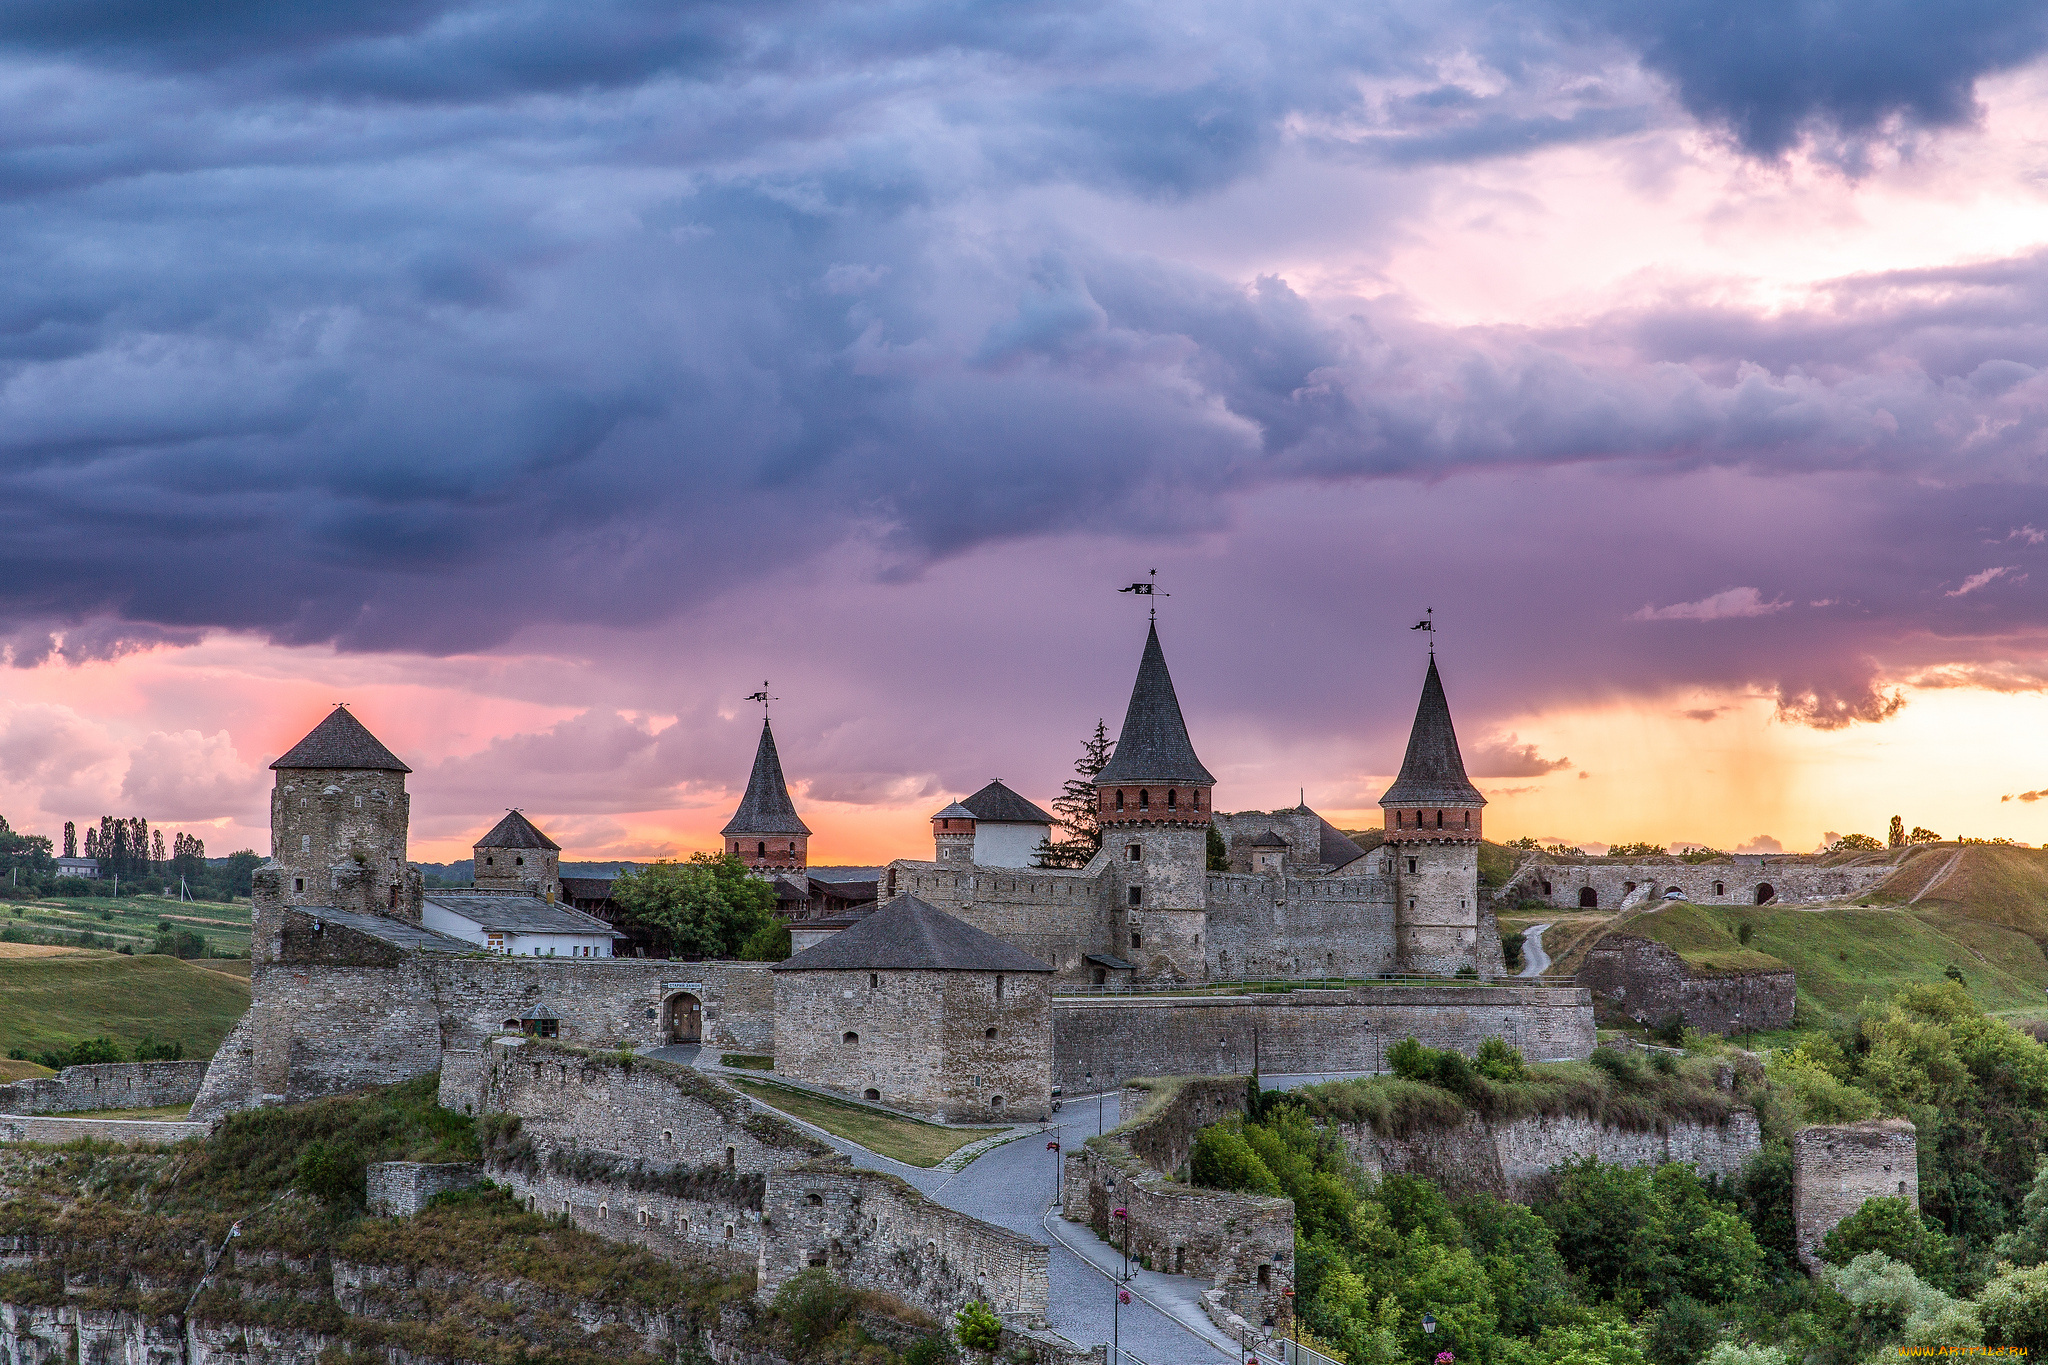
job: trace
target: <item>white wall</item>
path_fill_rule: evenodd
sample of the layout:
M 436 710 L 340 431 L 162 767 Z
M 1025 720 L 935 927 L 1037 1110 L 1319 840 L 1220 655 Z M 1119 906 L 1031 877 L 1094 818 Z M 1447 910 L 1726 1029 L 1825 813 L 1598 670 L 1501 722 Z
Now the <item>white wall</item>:
M 976 865 L 1002 867 L 1031 867 L 1040 843 L 1048 838 L 1051 827 L 1047 825 L 1032 825 L 1017 823 L 993 823 L 977 821 L 973 860 Z
M 502 936 L 504 951 L 513 956 L 610 957 L 612 940 L 610 934 L 523 934 L 507 933 Z M 422 922 L 425 927 L 483 947 L 491 946 L 489 934 L 476 922 L 442 906 L 427 901 L 422 910 Z

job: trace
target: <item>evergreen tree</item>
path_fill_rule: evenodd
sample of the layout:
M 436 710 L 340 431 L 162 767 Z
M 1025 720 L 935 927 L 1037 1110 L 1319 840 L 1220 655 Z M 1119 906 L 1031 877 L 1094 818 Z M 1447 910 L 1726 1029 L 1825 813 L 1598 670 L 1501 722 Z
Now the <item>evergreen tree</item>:
M 65 821 L 63 828 L 63 856 L 69 858 L 77 857 L 77 838 L 75 821 Z
M 168 861 L 160 827 L 151 832 L 151 859 L 159 868 Z
M 1092 780 L 1107 764 L 1114 747 L 1100 718 L 1092 735 L 1084 741 L 1082 754 L 1075 764 L 1075 776 L 1065 783 L 1060 796 L 1052 802 L 1053 809 L 1067 837 L 1060 841 L 1043 840 L 1037 851 L 1037 867 L 1083 868 L 1101 848 L 1102 837 L 1098 794 Z

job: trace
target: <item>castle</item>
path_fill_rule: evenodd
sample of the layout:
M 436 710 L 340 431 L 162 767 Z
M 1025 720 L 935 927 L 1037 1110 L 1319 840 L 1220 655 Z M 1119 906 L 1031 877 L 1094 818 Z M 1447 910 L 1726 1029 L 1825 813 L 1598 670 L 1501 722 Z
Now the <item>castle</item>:
M 693 1042 L 788 1057 L 790 1074 L 939 1117 L 1044 1114 L 1053 1089 L 1130 1076 L 1250 1069 L 1264 1040 L 1269 1070 L 1379 1070 L 1386 1047 L 1406 1036 L 1468 1051 L 1495 1034 L 1539 1057 L 1585 1056 L 1593 1041 L 1589 996 L 1576 988 L 1370 985 L 1284 996 L 1090 997 L 1090 987 L 1242 979 L 1497 976 L 1502 970 L 1498 930 L 1478 888 L 1477 857 L 1485 800 L 1466 778 L 1439 672 L 1431 657 L 1401 773 L 1383 797 L 1385 843 L 1367 853 L 1309 809 L 1216 813 L 1213 779 L 1192 746 L 1155 626 L 1148 631 L 1118 745 L 1093 783 L 1104 835 L 1101 850 L 1080 870 L 1023 866 L 1051 817 L 998 783 L 934 815 L 935 857 L 878 868 L 876 905 L 815 923 L 783 964 L 617 957 L 611 926 L 561 901 L 558 847 L 516 810 L 477 842 L 475 887 L 430 893 L 407 857 L 409 768 L 341 707 L 273 765 L 272 859 L 254 874 L 251 1007 L 212 1061 L 195 1116 L 442 1071 L 446 1090 L 499 1034 L 522 1033 L 611 1048 Z M 793 806 L 766 721 L 746 795 L 724 831 L 727 850 L 804 902 L 808 831 Z

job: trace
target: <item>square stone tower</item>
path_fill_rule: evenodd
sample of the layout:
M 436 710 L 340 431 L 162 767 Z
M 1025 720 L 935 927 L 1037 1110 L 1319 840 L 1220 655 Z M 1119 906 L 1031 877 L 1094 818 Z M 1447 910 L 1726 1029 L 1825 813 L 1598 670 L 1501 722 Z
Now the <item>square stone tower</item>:
M 560 899 L 559 846 L 529 821 L 519 810 L 513 810 L 473 846 L 473 883 L 479 889 L 524 890 L 549 901 Z
M 1793 1139 L 1793 1207 L 1798 1258 L 1810 1274 L 1817 1274 L 1821 1264 L 1818 1253 L 1828 1233 L 1845 1218 L 1857 1213 L 1870 1198 L 1899 1198 L 1918 1211 L 1917 1130 L 1911 1122 L 1895 1119 L 1879 1119 L 1844 1125 L 1806 1127 L 1796 1132 Z

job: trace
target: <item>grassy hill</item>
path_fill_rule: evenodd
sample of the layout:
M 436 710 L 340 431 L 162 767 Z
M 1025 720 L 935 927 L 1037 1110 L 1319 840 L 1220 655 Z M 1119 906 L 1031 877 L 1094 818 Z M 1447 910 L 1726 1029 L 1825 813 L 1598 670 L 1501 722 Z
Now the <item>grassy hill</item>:
M 246 954 L 249 949 L 252 906 L 245 900 L 233 903 L 185 902 L 154 896 L 124 896 L 119 899 L 57 897 L 9 904 L 0 916 L 0 927 L 21 930 L 33 941 L 76 943 L 75 935 L 83 931 L 96 937 L 87 946 L 112 947 L 129 946 L 134 952 L 147 952 L 163 922 L 200 933 L 213 952 Z
M 206 964 L 157 955 L 127 955 L 98 951 L 76 951 L 54 956 L 0 959 L 0 1054 L 17 1047 L 32 1053 L 106 1035 L 127 1050 L 146 1036 L 183 1043 L 186 1058 L 207 1058 L 249 1005 L 250 993 L 245 964 L 219 962 L 219 967 L 241 967 L 244 974 L 209 969 Z
M 1924 900 L 1917 906 L 1844 907 L 1813 911 L 1774 907 L 1727 907 L 1674 903 L 1630 920 L 1623 931 L 1666 943 L 1697 968 L 1709 972 L 1784 965 L 1794 970 L 1802 1013 L 1815 1018 L 1852 1009 L 1866 998 L 1883 998 L 1908 982 L 1940 982 L 1951 963 L 1963 972 L 1970 995 L 1986 1010 L 2022 1016 L 2048 1016 L 2048 960 L 2037 941 L 2013 928 L 1965 917 L 1949 906 L 1933 906 Z M 1754 926 L 1748 947 L 1739 942 L 1738 929 L 1744 922 Z

